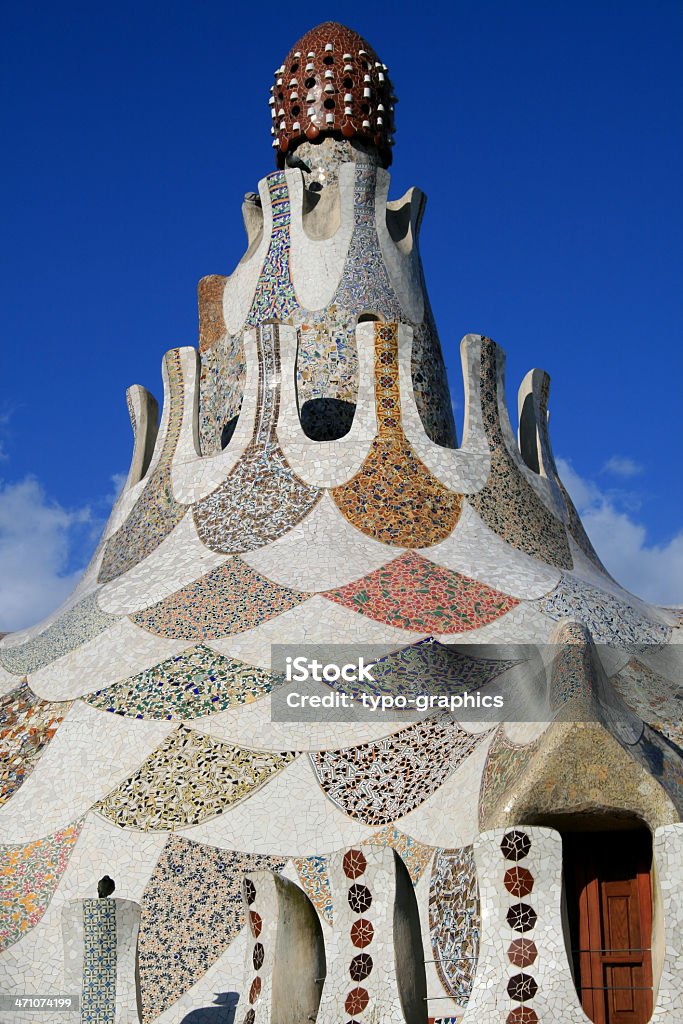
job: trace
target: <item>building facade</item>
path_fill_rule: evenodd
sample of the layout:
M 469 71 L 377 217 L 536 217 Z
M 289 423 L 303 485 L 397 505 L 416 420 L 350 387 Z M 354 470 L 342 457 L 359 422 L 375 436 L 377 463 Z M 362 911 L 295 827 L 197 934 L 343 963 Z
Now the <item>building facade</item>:
M 127 392 L 135 444 L 128 478 L 90 566 L 70 599 L 45 622 L 0 641 L 2 927 L 0 931 L 0 1021 L 34 1020 L 33 997 L 51 998 L 42 1020 L 175 1024 L 342 1024 L 456 1022 L 483 1024 L 637 1024 L 682 1021 L 683 729 L 680 723 L 682 612 L 648 605 L 623 589 L 604 569 L 557 473 L 548 432 L 548 376 L 532 369 L 519 388 L 519 435 L 514 437 L 506 407 L 503 351 L 489 338 L 468 334 L 461 345 L 466 405 L 464 436 L 457 441 L 441 348 L 420 262 L 418 240 L 425 199 L 418 189 L 389 200 L 395 101 L 389 71 L 367 41 L 330 21 L 304 35 L 275 72 L 271 101 L 276 167 L 243 202 L 248 249 L 230 277 L 206 276 L 199 284 L 200 344 L 166 353 L 163 407 L 139 385 Z M 339 653 L 371 663 L 373 681 L 318 680 L 307 693 L 333 701 L 343 692 L 355 706 L 303 710 L 283 681 L 274 657 Z M 365 707 L 364 697 L 384 698 L 385 713 Z

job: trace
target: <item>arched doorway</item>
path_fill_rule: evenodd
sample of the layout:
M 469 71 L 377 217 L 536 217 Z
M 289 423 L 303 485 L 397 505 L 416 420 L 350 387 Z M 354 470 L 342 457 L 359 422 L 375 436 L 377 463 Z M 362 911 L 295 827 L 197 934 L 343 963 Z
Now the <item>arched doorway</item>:
M 554 827 L 562 836 L 566 937 L 577 993 L 584 1011 L 594 1024 L 648 1024 L 653 1009 L 652 925 L 653 917 L 652 862 L 652 833 L 639 820 L 630 817 L 572 816 L 562 815 L 555 819 L 533 822 Z

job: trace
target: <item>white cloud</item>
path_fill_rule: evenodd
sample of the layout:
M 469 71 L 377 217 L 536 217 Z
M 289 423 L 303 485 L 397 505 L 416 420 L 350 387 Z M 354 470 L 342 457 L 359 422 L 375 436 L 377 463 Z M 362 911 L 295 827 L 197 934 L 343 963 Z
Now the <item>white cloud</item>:
M 74 553 L 82 546 L 84 535 L 90 535 L 95 523 L 89 506 L 69 511 L 48 498 L 39 482 L 33 476 L 14 483 L 0 483 L 0 632 L 20 629 L 39 621 L 60 604 L 71 593 L 85 565 L 73 566 Z
M 580 476 L 569 461 L 559 458 L 557 462 L 560 475 L 576 506 L 586 530 L 596 550 L 606 567 L 623 586 L 644 599 L 666 605 L 676 605 L 683 603 L 683 529 L 665 544 L 648 544 L 646 526 L 634 518 L 632 496 L 603 491 L 594 481 Z
M 602 468 L 601 472 L 612 475 L 624 478 L 631 478 L 642 473 L 644 468 L 641 464 L 628 457 L 614 455 L 606 461 Z

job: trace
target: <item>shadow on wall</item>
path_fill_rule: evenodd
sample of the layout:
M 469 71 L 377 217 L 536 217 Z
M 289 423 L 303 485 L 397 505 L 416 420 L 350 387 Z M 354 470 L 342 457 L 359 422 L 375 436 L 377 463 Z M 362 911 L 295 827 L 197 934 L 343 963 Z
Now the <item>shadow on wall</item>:
M 235 992 L 226 992 L 222 993 L 216 993 L 216 997 L 212 1006 L 193 1010 L 181 1020 L 181 1024 L 234 1024 L 239 994 Z

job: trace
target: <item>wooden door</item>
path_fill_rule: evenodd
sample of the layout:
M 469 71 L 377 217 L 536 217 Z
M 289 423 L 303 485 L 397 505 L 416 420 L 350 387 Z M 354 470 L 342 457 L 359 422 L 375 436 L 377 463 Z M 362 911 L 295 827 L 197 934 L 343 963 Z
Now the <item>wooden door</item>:
M 611 833 L 583 833 L 566 836 L 564 840 L 566 889 L 575 968 L 575 980 L 583 1008 L 594 1024 L 646 1024 L 652 1013 L 651 931 L 652 927 L 651 862 L 651 836 L 646 831 L 626 831 Z

